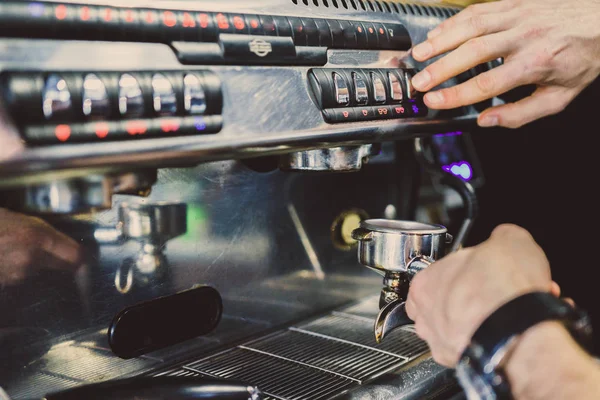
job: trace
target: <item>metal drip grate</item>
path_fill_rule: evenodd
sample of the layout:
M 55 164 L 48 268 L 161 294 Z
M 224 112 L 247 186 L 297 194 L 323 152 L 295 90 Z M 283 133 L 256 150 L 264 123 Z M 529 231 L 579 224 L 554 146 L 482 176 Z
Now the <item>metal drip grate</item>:
M 373 318 L 349 314 L 345 313 L 334 313 L 307 323 L 285 329 L 200 360 L 191 362 L 182 367 L 162 373 L 159 375 L 180 376 L 208 376 L 241 380 L 257 386 L 271 399 L 288 400 L 320 400 L 329 399 L 348 391 L 398 368 L 427 351 L 427 347 L 411 329 L 399 329 L 391 333 L 382 344 L 376 345 L 373 335 Z

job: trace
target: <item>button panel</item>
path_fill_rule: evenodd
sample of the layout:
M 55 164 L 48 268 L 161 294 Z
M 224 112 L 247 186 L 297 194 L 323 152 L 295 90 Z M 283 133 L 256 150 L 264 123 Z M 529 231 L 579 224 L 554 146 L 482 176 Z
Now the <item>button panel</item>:
M 199 134 L 220 132 L 223 124 L 221 115 L 223 103 L 220 78 L 210 71 L 129 71 L 125 72 L 6 72 L 0 75 L 0 93 L 4 93 L 8 110 L 20 129 L 26 142 L 32 145 L 42 145 L 66 143 L 102 141 Z
M 0 36 L 53 39 L 62 38 L 84 40 L 109 40 L 141 42 L 174 42 L 179 41 L 202 42 L 219 42 L 219 34 L 234 34 L 287 37 L 292 38 L 296 46 L 322 47 L 340 49 L 407 50 L 411 47 L 410 35 L 402 23 L 374 23 L 365 21 L 324 19 L 213 12 L 205 12 L 189 10 L 148 9 L 128 7 L 113 7 L 89 4 L 58 3 L 45 1 L 26 3 L 18 1 L 2 1 L 0 5 Z
M 422 93 L 416 92 L 406 79 L 412 77 L 416 72 L 411 69 L 311 69 L 309 73 L 309 82 L 315 99 L 327 122 L 332 123 L 400 118 L 427 117 L 428 111 L 423 101 Z

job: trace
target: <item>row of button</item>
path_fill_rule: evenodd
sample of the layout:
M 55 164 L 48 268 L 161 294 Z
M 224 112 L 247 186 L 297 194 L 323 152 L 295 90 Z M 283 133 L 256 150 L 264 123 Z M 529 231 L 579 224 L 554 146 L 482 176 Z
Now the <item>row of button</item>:
M 268 36 L 291 37 L 296 46 L 317 46 L 342 49 L 374 49 L 407 50 L 411 45 L 410 35 L 401 23 L 377 23 L 356 21 L 229 13 L 221 13 L 100 6 L 85 4 L 42 2 L 23 2 L 9 1 L 0 3 L 0 36 L 79 39 L 88 40 L 107 40 L 160 42 L 187 41 L 218 42 L 220 33 Z
M 76 73 L 8 73 L 3 75 L 1 82 L 7 103 L 14 118 L 20 123 L 45 122 L 68 122 L 127 119 L 134 118 L 154 118 L 168 116 L 189 116 L 221 113 L 222 105 L 221 82 L 213 72 L 199 71 L 187 72 L 128 72 L 124 73 L 110 72 Z
M 414 74 L 414 70 L 394 69 L 314 69 L 309 72 L 309 80 L 319 107 L 325 109 L 340 107 L 373 105 L 396 104 L 408 101 L 420 102 L 421 94 L 415 91 L 411 83 L 411 79 Z
M 392 105 L 354 107 L 327 109 L 323 110 L 324 119 L 329 123 L 336 123 L 375 120 L 381 120 L 403 118 L 410 118 L 427 116 L 428 111 L 426 107 L 421 104 L 412 103 L 407 105 L 400 104 Z
M 211 116 L 164 118 L 119 121 L 105 121 L 81 123 L 26 126 L 23 130 L 23 136 L 26 142 L 31 145 L 50 145 L 55 144 L 109 141 L 158 137 L 165 137 L 217 133 L 222 129 L 223 121 L 222 116 L 213 115 Z

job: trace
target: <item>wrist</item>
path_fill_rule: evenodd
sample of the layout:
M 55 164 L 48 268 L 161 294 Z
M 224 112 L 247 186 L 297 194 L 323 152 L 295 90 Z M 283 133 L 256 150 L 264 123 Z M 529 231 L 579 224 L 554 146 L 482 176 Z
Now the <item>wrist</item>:
M 505 366 L 505 371 L 515 399 L 535 400 L 540 399 L 548 400 L 573 398 L 584 399 L 591 394 L 597 393 L 600 388 L 600 371 L 592 358 L 579 347 L 562 324 L 558 322 L 550 321 L 538 324 L 525 331 L 519 338 Z

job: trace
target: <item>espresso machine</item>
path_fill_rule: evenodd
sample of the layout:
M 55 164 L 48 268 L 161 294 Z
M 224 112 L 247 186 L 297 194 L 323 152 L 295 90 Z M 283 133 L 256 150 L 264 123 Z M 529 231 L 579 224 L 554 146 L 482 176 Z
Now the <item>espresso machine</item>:
M 475 189 L 484 182 L 470 139 L 479 111 L 501 99 L 448 111 L 429 110 L 409 81 L 424 65 L 411 59 L 410 48 L 424 39 L 429 30 L 461 10 L 439 3 L 386 0 L 156 0 L 20 1 L 0 1 L 0 385 L 0 399 L 141 398 L 290 399 L 458 399 L 462 394 L 452 371 L 436 364 L 402 308 L 413 276 L 430 263 L 461 246 L 476 215 Z M 455 85 L 498 65 L 500 61 L 480 65 L 443 85 Z

